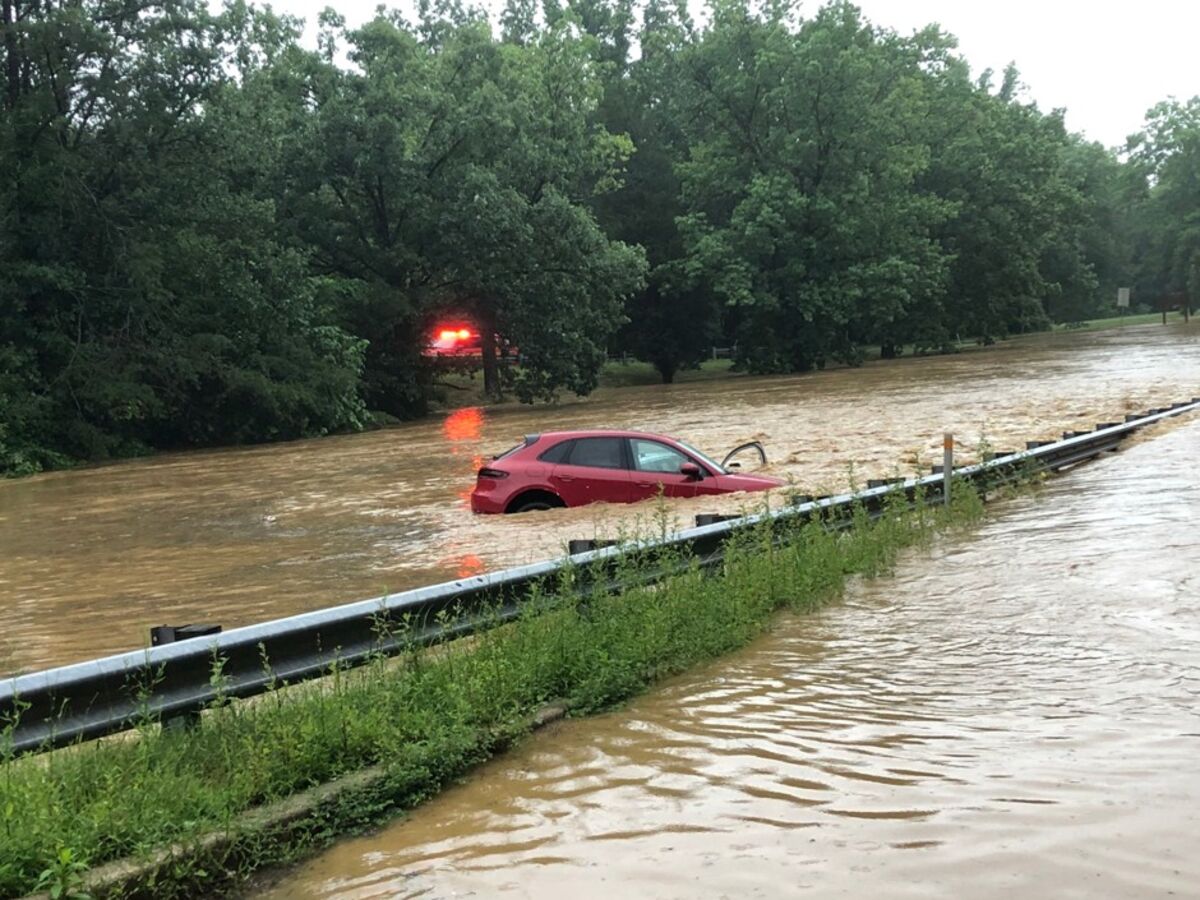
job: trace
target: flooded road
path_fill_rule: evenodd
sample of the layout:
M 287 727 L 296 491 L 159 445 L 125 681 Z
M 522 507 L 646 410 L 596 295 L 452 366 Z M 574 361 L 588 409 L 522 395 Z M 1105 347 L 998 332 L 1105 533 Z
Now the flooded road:
M 984 525 L 902 558 L 893 577 L 853 583 L 844 601 L 814 615 L 777 619 L 773 632 L 742 652 L 668 682 L 620 712 L 551 726 L 379 834 L 345 842 L 254 895 L 265 900 L 484 897 L 709 897 L 1118 898 L 1196 897 L 1200 891 L 1200 483 L 1195 476 L 1200 424 L 1194 416 L 1122 452 L 1050 482 L 1034 495 L 997 505 Z
M 750 378 L 602 391 L 587 400 L 550 407 L 466 408 L 443 417 L 364 434 L 232 450 L 186 453 L 0 483 L 0 673 L 64 663 L 143 646 L 150 625 L 213 622 L 232 627 L 557 555 L 569 540 L 644 526 L 654 515 L 654 504 L 588 507 L 520 517 L 472 517 L 466 503 L 479 464 L 531 432 L 583 427 L 631 427 L 676 434 L 715 454 L 747 439 L 764 440 L 772 469 L 812 492 L 845 488 L 852 465 L 859 482 L 940 462 L 941 432 L 951 430 L 969 447 L 984 437 L 993 447 L 1021 449 L 1026 439 L 1057 437 L 1062 429 L 1087 428 L 1125 413 L 1200 394 L 1200 326 L 1131 327 L 1122 331 L 1031 336 L 983 351 L 891 362 L 791 377 Z M 749 501 L 744 497 L 671 502 L 668 515 L 685 525 L 696 512 L 734 511 Z

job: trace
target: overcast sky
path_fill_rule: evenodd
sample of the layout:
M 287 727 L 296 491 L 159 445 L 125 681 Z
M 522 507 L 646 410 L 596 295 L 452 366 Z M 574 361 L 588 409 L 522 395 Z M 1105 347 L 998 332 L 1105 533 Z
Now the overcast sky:
M 1066 107 L 1068 127 L 1108 146 L 1122 145 L 1126 136 L 1140 129 L 1146 109 L 1171 95 L 1184 99 L 1200 94 L 1200 52 L 1196 49 L 1200 30 L 1200 0 L 1140 0 L 1136 3 L 1094 0 L 858 0 L 868 19 L 906 34 L 935 21 L 959 39 L 960 50 L 976 72 L 991 67 L 999 73 L 1009 61 L 1016 61 L 1029 96 L 1044 109 Z M 372 15 L 378 0 L 274 0 L 273 7 L 308 19 L 307 41 L 312 44 L 316 15 L 327 4 L 338 10 L 353 26 Z M 820 3 L 810 0 L 801 9 L 812 12 Z M 486 5 L 499 8 L 504 0 L 482 0 Z M 703 0 L 688 0 L 698 14 Z M 387 4 L 410 8 L 408 2 Z

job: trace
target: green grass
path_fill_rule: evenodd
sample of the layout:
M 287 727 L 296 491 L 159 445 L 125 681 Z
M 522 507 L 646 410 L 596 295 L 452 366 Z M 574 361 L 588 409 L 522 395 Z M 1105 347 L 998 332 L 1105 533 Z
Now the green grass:
M 443 410 L 466 406 L 491 404 L 483 391 L 482 372 L 444 372 L 435 380 L 434 407 Z M 650 363 L 631 359 L 627 362 L 613 360 L 605 363 L 599 374 L 598 388 L 608 389 L 661 383 L 661 378 Z M 676 383 L 700 382 L 734 377 L 731 359 L 705 361 L 698 369 L 679 370 L 675 377 Z M 507 394 L 507 402 L 516 403 L 515 398 Z
M 1161 323 L 1162 319 L 1161 311 L 1152 313 L 1137 314 L 1090 320 L 1080 323 L 1062 323 L 1054 325 L 1054 331 L 1095 331 L 1115 329 L 1136 325 Z M 1167 323 L 1182 321 L 1182 313 L 1172 312 L 1167 315 Z
M 738 536 L 729 546 L 721 572 L 704 575 L 694 563 L 681 576 L 616 595 L 585 598 L 575 594 L 570 570 L 529 602 L 521 619 L 444 649 L 409 653 L 240 703 L 217 704 L 194 730 L 164 730 L 146 721 L 133 739 L 113 739 L 0 763 L 0 897 L 17 896 L 41 886 L 80 887 L 83 870 L 111 860 L 142 857 L 174 841 L 193 847 L 152 886 L 154 897 L 211 892 L 230 880 L 228 850 L 196 850 L 200 836 L 218 829 L 238 833 L 240 816 L 254 808 L 371 765 L 386 767 L 387 795 L 363 808 L 348 804 L 329 811 L 316 827 L 278 842 L 255 837 L 237 856 L 239 874 L 326 842 L 336 835 L 411 806 L 524 733 L 531 714 L 548 701 L 564 700 L 579 714 L 616 705 L 663 677 L 742 646 L 766 629 L 777 609 L 810 610 L 837 596 L 847 576 L 884 574 L 902 548 L 930 540 L 939 528 L 979 517 L 982 504 L 966 487 L 951 511 L 920 506 L 914 511 L 893 510 L 876 523 L 860 513 L 847 531 L 831 532 L 814 523 L 792 527 L 778 542 L 764 528 Z
M 650 363 L 631 359 L 629 362 L 611 361 L 605 363 L 600 375 L 600 388 L 612 388 L 661 383 L 661 377 Z M 702 382 L 730 377 L 736 374 L 732 372 L 732 360 L 726 359 L 704 361 L 697 369 L 681 369 L 675 375 L 675 383 Z
M 434 406 L 444 410 L 469 405 L 485 405 L 489 402 L 483 393 L 481 373 L 446 373 L 438 378 Z M 631 359 L 627 362 L 612 360 L 605 363 L 599 375 L 599 388 L 613 389 L 662 383 L 661 378 L 649 362 Z M 1053 326 L 1052 331 L 1099 331 L 1160 322 L 1162 313 L 1146 313 L 1091 320 L 1080 323 L 1061 323 Z M 704 361 L 698 368 L 681 370 L 676 373 L 675 383 L 696 383 L 739 376 L 732 369 L 733 361 L 728 359 Z M 952 342 L 950 352 L 985 349 L 972 340 Z M 865 362 L 880 360 L 880 347 L 867 345 L 863 350 Z M 911 357 L 915 351 L 912 345 L 902 347 L 902 357 Z M 1168 313 L 1168 322 L 1181 321 L 1181 313 Z M 844 364 L 831 362 L 828 368 L 843 368 Z M 927 351 L 925 355 L 936 355 L 936 351 Z

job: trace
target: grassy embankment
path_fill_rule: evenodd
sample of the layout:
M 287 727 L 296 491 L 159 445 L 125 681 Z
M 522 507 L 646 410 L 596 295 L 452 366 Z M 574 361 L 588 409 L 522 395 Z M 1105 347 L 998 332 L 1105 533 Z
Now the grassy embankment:
M 1086 321 L 1079 323 L 1062 323 L 1054 326 L 1054 331 L 1096 331 L 1117 329 L 1130 326 L 1162 323 L 1162 312 L 1153 312 L 1120 316 Z M 1169 312 L 1167 318 L 1168 324 L 1183 320 L 1181 312 Z
M 132 739 L 110 739 L 39 756 L 0 761 L 0 897 L 13 897 L 38 888 L 96 892 L 86 870 L 115 859 L 147 859 L 156 848 L 176 844 L 177 854 L 142 890 L 156 897 L 210 894 L 269 862 L 295 858 L 332 838 L 413 805 L 529 730 L 531 715 L 550 701 L 565 701 L 574 715 L 610 707 L 666 676 L 741 646 L 766 629 L 777 609 L 810 610 L 837 596 L 847 576 L 884 574 L 902 548 L 928 541 L 939 530 L 980 516 L 981 499 L 967 486 L 951 508 L 896 509 L 874 524 L 860 513 L 850 529 L 832 533 L 814 523 L 796 527 L 775 544 L 765 529 L 741 536 L 730 545 L 722 571 L 705 575 L 696 567 L 651 587 L 583 600 L 573 590 L 570 572 L 531 601 L 523 618 L 440 650 L 417 651 L 239 703 L 214 705 L 194 731 L 164 730 L 146 721 Z M 370 793 L 339 795 L 299 826 L 273 835 L 248 827 L 246 812 L 370 766 L 383 773 Z
M 606 363 L 601 373 L 600 387 L 607 388 L 659 383 L 660 379 L 657 373 L 649 363 L 638 361 L 624 362 L 613 360 Z M 1161 313 L 1152 313 L 1127 315 L 1086 321 L 1081 323 L 1059 324 L 1053 326 L 1053 331 L 1100 331 L 1161 322 Z M 704 361 L 698 369 L 680 370 L 676 375 L 676 383 L 714 380 L 738 374 L 731 371 L 732 361 L 727 359 Z M 966 350 L 985 349 L 972 341 L 961 341 L 950 352 Z M 865 347 L 866 361 L 880 360 L 880 347 Z M 1168 313 L 1168 323 L 1182 321 L 1182 314 L 1178 312 Z M 914 351 L 913 346 L 905 346 L 903 357 L 910 357 Z
M 606 362 L 600 374 L 599 385 L 602 389 L 658 384 L 662 380 L 650 363 L 632 359 L 628 361 L 612 360 Z M 477 374 L 473 376 L 460 374 L 446 377 L 442 383 L 451 389 L 442 394 L 439 405 L 446 408 L 487 403 L 483 395 L 481 378 Z M 1119 329 L 1124 327 L 1161 322 L 1161 313 L 1147 313 L 1121 316 L 1053 326 L 1053 332 L 1080 331 L 1086 332 Z M 735 377 L 742 373 L 732 372 L 732 359 L 705 360 L 698 368 L 679 370 L 675 376 L 675 383 L 692 383 Z M 866 360 L 871 361 L 880 359 L 879 347 L 867 347 Z M 957 350 L 982 349 L 973 342 L 964 341 L 957 346 Z M 1168 322 L 1181 321 L 1181 313 L 1176 312 L 1168 314 Z M 911 356 L 913 347 L 904 347 L 904 356 Z

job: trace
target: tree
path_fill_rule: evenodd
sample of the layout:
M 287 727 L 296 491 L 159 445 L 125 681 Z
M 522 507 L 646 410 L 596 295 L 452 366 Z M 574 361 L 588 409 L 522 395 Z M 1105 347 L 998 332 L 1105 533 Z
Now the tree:
M 679 167 L 688 212 L 682 223 L 689 261 L 740 315 L 739 350 L 742 362 L 756 371 L 804 371 L 830 358 L 858 362 L 867 339 L 896 344 L 895 326 L 941 293 L 946 262 L 930 231 L 949 214 L 947 205 L 915 183 L 928 162 L 928 149 L 911 135 L 927 104 L 922 67 L 936 62 L 945 48 L 927 35 L 905 40 L 867 25 L 852 5 L 834 2 L 794 29 L 783 9 L 756 16 L 742 0 L 726 0 L 714 6 L 712 25 L 686 56 L 690 158 Z
M 305 82 L 316 112 L 291 142 L 284 205 L 301 241 L 312 247 L 319 270 L 344 282 L 348 325 L 370 341 L 366 377 L 369 403 L 376 408 L 410 415 L 422 392 L 416 383 L 420 337 L 432 316 L 452 310 L 472 317 L 484 337 L 484 377 L 487 394 L 498 397 L 505 376 L 522 399 L 545 398 L 564 388 L 585 393 L 595 386 L 607 338 L 620 322 L 622 298 L 641 283 L 646 265 L 639 250 L 605 238 L 583 203 L 615 180 L 628 153 L 628 142 L 592 127 L 588 120 L 599 98 L 588 52 L 565 24 L 526 44 L 495 42 L 485 21 L 469 18 L 425 28 L 437 41 L 421 37 L 396 16 L 383 16 L 346 35 L 358 71 L 342 71 L 329 64 L 313 64 Z M 521 348 L 521 368 L 501 370 L 495 359 L 495 334 Z
M 939 241 L 952 258 L 949 286 L 940 311 L 929 317 L 928 343 L 947 343 L 955 337 L 972 337 L 986 344 L 1008 334 L 1043 329 L 1052 321 L 1077 321 L 1102 310 L 1127 272 L 1124 176 L 1121 165 L 1111 152 L 1066 132 L 1062 109 L 1046 113 L 1020 99 L 1023 91 L 1015 65 L 1007 67 L 998 88 L 994 89 L 990 70 L 973 82 L 965 62 L 954 58 L 934 76 L 936 115 L 928 120 L 927 137 L 932 153 L 931 164 L 919 184 L 954 204 L 955 213 L 935 231 Z
M 1046 314 L 1055 322 L 1076 322 L 1114 310 L 1118 286 L 1130 284 L 1130 229 L 1125 213 L 1124 170 L 1114 154 L 1097 143 L 1089 143 L 1077 136 L 1066 136 L 1061 144 L 1059 170 L 1061 205 L 1050 240 L 1042 255 L 1041 272 L 1052 288 L 1045 301 Z
M 0 127 L 0 157 L 11 176 L 0 199 L 3 304 L 0 308 L 0 354 L 6 363 L 1 388 L 16 393 L 3 438 L 7 467 L 27 469 L 75 458 L 99 458 L 157 447 L 291 437 L 357 425 L 363 409 L 356 391 L 361 347 L 323 318 L 302 255 L 274 240 L 274 209 L 231 173 L 229 164 L 246 151 L 220 129 L 222 103 L 233 79 L 226 66 L 238 46 L 250 50 L 261 21 L 240 8 L 214 17 L 199 0 L 171 0 L 150 5 L 119 0 L 66 0 L 7 7 L 4 45 L 5 101 Z
M 1138 296 L 1160 302 L 1183 302 L 1194 307 L 1200 299 L 1200 95 L 1186 102 L 1171 100 L 1158 104 L 1148 112 L 1145 129 L 1131 138 L 1127 148 L 1134 171 L 1136 204 Z
M 580 15 L 583 26 L 595 40 L 595 57 L 602 66 L 604 94 L 595 118 L 607 131 L 628 135 L 635 148 L 619 188 L 597 196 L 592 203 L 599 222 L 610 236 L 645 248 L 650 269 L 646 287 L 628 297 L 624 311 L 628 322 L 619 335 L 620 347 L 654 366 L 664 382 L 672 382 L 678 370 L 699 364 L 721 332 L 721 300 L 685 262 L 686 254 L 677 224 L 683 210 L 675 166 L 687 156 L 687 141 L 680 126 L 677 87 L 682 74 L 677 61 L 689 43 L 692 28 L 684 6 L 652 0 L 645 6 L 637 41 L 641 52 L 637 59 L 629 58 L 631 13 L 628 3 L 606 4 L 592 0 L 585 6 L 573 2 L 571 9 Z

